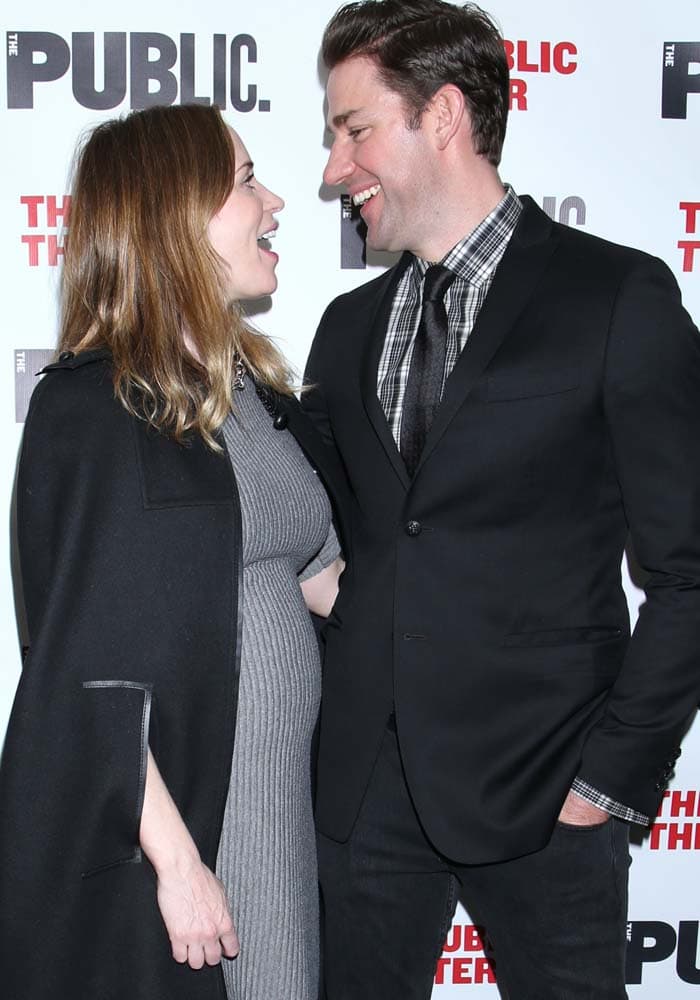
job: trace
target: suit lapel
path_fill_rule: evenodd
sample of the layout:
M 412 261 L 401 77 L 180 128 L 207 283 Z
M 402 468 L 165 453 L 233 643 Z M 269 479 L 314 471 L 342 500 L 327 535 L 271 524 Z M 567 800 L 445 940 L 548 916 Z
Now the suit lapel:
M 440 439 L 527 304 L 545 270 L 558 241 L 550 219 L 535 204 L 528 196 L 522 198 L 524 208 L 515 231 L 498 267 L 492 284 L 467 343 L 446 383 L 444 395 L 427 437 L 425 447 L 416 471 L 417 473 Z
M 387 281 L 382 284 L 379 294 L 367 305 L 365 314 L 356 317 L 358 326 L 369 330 L 369 335 L 365 343 L 362 360 L 361 377 L 361 388 L 363 403 L 368 417 L 379 440 L 391 464 L 405 489 L 410 487 L 410 479 L 383 411 L 377 395 L 377 378 L 378 366 L 385 340 L 394 294 L 400 279 L 411 260 L 411 256 L 407 251 L 387 276 Z

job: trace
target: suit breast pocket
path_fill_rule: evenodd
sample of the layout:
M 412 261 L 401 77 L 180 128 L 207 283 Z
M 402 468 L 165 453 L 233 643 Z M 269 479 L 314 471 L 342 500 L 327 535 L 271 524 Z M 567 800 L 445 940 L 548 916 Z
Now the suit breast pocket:
M 580 371 L 576 368 L 568 368 L 544 373 L 502 374 L 487 376 L 480 395 L 487 402 L 500 402 L 557 395 L 574 391 L 580 387 Z

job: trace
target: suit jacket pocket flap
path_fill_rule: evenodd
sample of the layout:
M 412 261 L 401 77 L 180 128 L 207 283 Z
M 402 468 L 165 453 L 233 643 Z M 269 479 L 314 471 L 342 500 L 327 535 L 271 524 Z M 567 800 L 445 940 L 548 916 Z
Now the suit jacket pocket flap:
M 576 644 L 593 644 L 620 639 L 623 635 L 623 629 L 613 626 L 587 626 L 558 629 L 537 630 L 509 634 L 504 637 L 503 646 L 522 648 L 556 646 Z
M 553 395 L 570 391 L 577 388 L 580 383 L 580 373 L 578 369 L 571 368 L 563 370 L 538 374 L 528 374 L 496 375 L 487 377 L 487 401 L 502 401 L 533 397 Z

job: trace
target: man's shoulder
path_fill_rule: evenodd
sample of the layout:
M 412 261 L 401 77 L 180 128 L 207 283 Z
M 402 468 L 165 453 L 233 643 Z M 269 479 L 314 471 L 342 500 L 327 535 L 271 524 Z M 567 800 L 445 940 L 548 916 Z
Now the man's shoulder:
M 521 199 L 526 210 L 522 221 L 532 229 L 533 220 L 539 218 L 538 224 L 542 230 L 542 220 L 547 219 L 551 234 L 556 238 L 559 252 L 570 255 L 585 264 L 619 273 L 645 265 L 658 266 L 665 266 L 660 259 L 643 250 L 610 240 L 577 227 L 550 220 L 531 197 L 524 195 Z
M 562 250 L 600 270 L 613 274 L 623 275 L 641 267 L 666 267 L 661 260 L 644 250 L 609 240 L 603 237 L 559 223 L 555 223 Z
M 349 308 L 356 310 L 366 305 L 372 305 L 387 291 L 400 271 L 404 269 L 406 262 L 406 255 L 403 255 L 398 262 L 375 277 L 352 289 L 343 293 L 332 299 L 326 310 L 326 316 L 340 310 L 345 310 Z

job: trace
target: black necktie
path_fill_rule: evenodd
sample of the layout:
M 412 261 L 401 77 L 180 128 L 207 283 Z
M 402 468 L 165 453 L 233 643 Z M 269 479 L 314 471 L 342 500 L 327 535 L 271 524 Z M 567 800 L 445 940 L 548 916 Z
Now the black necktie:
M 400 451 L 410 475 L 414 474 L 422 452 L 428 432 L 439 404 L 445 365 L 448 324 L 444 300 L 445 292 L 457 275 L 441 265 L 432 265 L 425 272 L 421 313 L 413 350 L 404 397 L 400 437 Z

